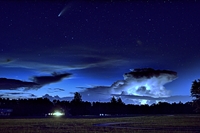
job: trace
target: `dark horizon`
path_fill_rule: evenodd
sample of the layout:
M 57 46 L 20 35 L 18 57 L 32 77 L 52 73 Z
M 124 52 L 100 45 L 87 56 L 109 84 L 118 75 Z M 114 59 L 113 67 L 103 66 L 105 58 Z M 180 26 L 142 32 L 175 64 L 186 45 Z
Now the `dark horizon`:
M 0 105 L 0 118 L 4 118 L 8 117 L 13 118 L 40 118 L 53 117 L 82 118 L 111 117 L 129 117 L 137 115 L 146 115 L 171 114 L 196 114 L 198 113 L 192 102 L 182 103 L 183 102 L 175 103 L 159 102 L 155 104 L 150 105 L 146 104 L 144 105 L 126 104 L 119 98 L 112 97 L 109 102 L 94 102 L 82 101 L 80 94 L 76 92 L 73 99 L 70 101 L 63 101 L 55 100 L 51 101 L 47 98 L 25 99 L 12 100 L 0 98 Z

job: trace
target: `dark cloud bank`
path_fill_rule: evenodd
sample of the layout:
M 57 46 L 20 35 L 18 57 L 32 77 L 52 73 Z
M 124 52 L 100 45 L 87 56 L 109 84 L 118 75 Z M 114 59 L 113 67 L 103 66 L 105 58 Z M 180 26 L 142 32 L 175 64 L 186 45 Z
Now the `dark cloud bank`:
M 25 98 L 37 98 L 37 96 L 31 93 L 21 92 L 5 92 L 2 94 L 0 94 L 0 97 L 8 98 L 12 99 Z
M 15 90 L 19 88 L 29 89 L 30 88 L 34 88 L 38 86 L 40 84 L 38 84 L 34 82 L 28 82 L 14 79 L 0 78 L 0 89 L 3 90 Z
M 59 74 L 57 73 L 52 73 L 52 75 L 50 76 L 36 76 L 31 79 L 32 81 L 43 86 L 44 85 L 60 81 L 61 80 L 64 78 L 70 77 L 72 74 L 68 73 Z
M 60 74 L 56 73 L 51 74 L 53 75 L 47 76 L 36 76 L 31 78 L 32 82 L 18 80 L 16 79 L 0 78 L 0 90 L 12 90 L 23 89 L 25 90 L 38 89 L 47 84 L 48 84 L 60 81 L 64 78 L 67 78 L 71 76 L 73 74 L 68 73 L 64 73 Z

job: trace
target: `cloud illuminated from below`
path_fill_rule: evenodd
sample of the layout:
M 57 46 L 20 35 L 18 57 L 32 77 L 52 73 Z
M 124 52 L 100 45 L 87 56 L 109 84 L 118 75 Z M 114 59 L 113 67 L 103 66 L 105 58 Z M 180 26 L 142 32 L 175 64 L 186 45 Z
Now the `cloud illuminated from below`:
M 177 73 L 173 71 L 165 70 L 156 70 L 149 68 L 145 68 L 141 69 L 137 69 L 131 70 L 132 71 L 127 73 L 123 74 L 124 80 L 120 80 L 115 82 L 110 86 L 97 86 L 90 88 L 84 88 L 86 89 L 80 92 L 83 97 L 83 98 L 92 100 L 97 99 L 108 99 L 112 96 L 114 95 L 123 96 L 139 96 L 143 97 L 144 100 L 150 97 L 153 99 L 156 98 L 160 98 L 169 97 L 170 95 L 170 91 L 165 88 L 164 85 L 176 79 L 177 77 Z M 129 100 L 136 101 L 134 100 L 139 98 L 129 97 Z

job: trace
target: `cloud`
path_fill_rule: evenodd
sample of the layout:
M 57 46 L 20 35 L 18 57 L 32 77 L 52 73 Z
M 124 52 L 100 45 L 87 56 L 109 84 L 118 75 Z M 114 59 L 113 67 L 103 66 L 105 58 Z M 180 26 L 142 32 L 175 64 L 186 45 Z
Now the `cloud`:
M 140 95 L 145 96 L 160 97 L 164 97 L 169 96 L 170 92 L 169 91 L 165 89 L 164 85 L 176 79 L 177 77 L 177 73 L 173 71 L 165 70 L 156 70 L 149 68 L 146 68 L 142 69 L 134 69 L 130 72 L 123 75 L 124 79 L 123 81 L 118 81 L 116 82 L 112 85 L 113 91 L 114 93 L 118 93 L 119 94 L 123 91 L 127 93 L 127 94 Z
M 182 101 L 180 102 L 186 103 L 184 102 L 192 101 L 192 97 L 190 96 L 177 95 L 173 96 L 165 97 L 158 97 L 154 98 L 156 97 L 146 96 L 130 95 L 120 95 L 114 94 L 111 96 L 120 97 L 126 101 L 126 100 L 130 100 L 130 98 L 133 102 L 134 100 L 136 101 L 141 100 L 139 101 L 147 100 L 145 101 L 150 103 L 148 104 L 153 103 L 155 103 L 161 101 L 166 101 L 170 103 L 177 102 Z
M 32 81 L 42 86 L 44 86 L 44 85 L 60 81 L 64 78 L 67 78 L 71 76 L 73 74 L 67 73 L 60 74 L 55 72 L 50 76 L 36 76 L 30 79 L 32 80 Z
M 83 69 L 88 67 L 89 66 L 77 65 L 62 65 L 48 64 L 48 63 L 46 64 L 38 62 L 20 61 L 16 61 L 14 62 L 9 63 L 5 64 L 5 63 L 3 64 L 2 62 L 2 66 L 9 68 L 9 67 L 12 68 L 18 67 L 23 68 L 39 71 L 43 72 L 47 72 L 58 71 L 70 70 Z
M 66 91 L 64 89 L 60 88 L 48 88 L 48 92 L 51 93 L 57 92 Z
M 72 97 L 62 97 L 62 98 L 58 96 L 51 96 L 48 94 L 44 94 L 46 95 L 42 96 L 42 98 L 47 98 L 51 101 L 55 100 L 66 101 L 70 101 L 74 98 Z
M 94 86 L 96 87 L 89 88 L 85 88 L 83 91 L 83 88 L 81 92 L 80 90 L 80 94 L 82 95 L 83 100 L 92 101 L 106 101 L 110 99 L 112 93 L 111 90 L 111 86 Z
M 20 88 L 24 88 L 26 91 L 26 89 L 37 88 L 39 84 L 38 84 L 34 82 L 30 82 L 13 79 L 1 78 L 0 79 L 0 89 L 3 90 L 15 90 Z
M 55 91 L 66 91 L 64 89 L 60 88 L 54 88 Z
M 12 95 L 18 95 L 22 94 L 26 94 L 28 93 L 16 92 L 10 92 L 5 94 Z
M 0 64 L 0 66 L 4 67 L 5 68 L 24 68 L 29 71 L 33 71 L 41 73 L 41 72 L 46 74 L 55 71 L 59 71 L 63 72 L 68 71 L 73 71 L 86 70 L 86 71 L 91 68 L 105 68 L 114 67 L 118 66 L 125 65 L 130 62 L 125 58 L 119 55 L 114 55 L 110 56 L 110 50 L 106 49 L 107 52 L 105 52 L 103 57 L 100 53 L 99 55 L 99 50 L 94 47 L 87 47 L 87 48 L 81 45 L 72 45 L 68 46 L 64 46 L 61 48 L 57 47 L 53 47 L 53 51 L 52 53 L 52 48 L 50 49 L 40 49 L 36 50 L 36 53 L 31 53 L 31 51 L 25 51 L 21 48 L 19 53 L 19 51 L 15 53 L 9 54 L 9 56 L 5 54 L 3 58 L 8 57 L 12 58 L 14 61 L 4 64 Z M 35 58 L 35 55 L 43 55 L 39 57 L 41 58 Z M 27 54 L 30 56 L 23 56 L 23 54 Z M 138 61 L 134 61 L 134 64 L 138 63 Z M 0 61 L 1 59 L 3 57 L 0 57 Z M 63 53 L 67 53 L 68 54 L 63 54 Z
M 40 61 L 30 61 L 26 59 L 18 60 L 11 61 L 10 59 L 1 59 L 0 57 L 0 65 L 4 67 L 11 68 L 19 67 L 20 68 L 24 68 L 37 71 L 44 72 L 60 71 L 77 70 L 90 68 L 104 66 L 110 66 L 114 64 L 121 64 L 126 62 L 126 61 L 122 59 L 110 58 L 103 58 L 99 56 L 94 57 L 94 56 L 79 55 L 73 56 L 75 55 L 69 57 L 74 58 L 74 62 L 73 62 L 69 64 L 66 62 L 63 63 L 63 62 L 50 63 L 44 63 Z M 69 58 L 64 58 L 62 59 L 66 60 Z M 82 63 L 80 65 L 80 59 Z M 56 58 L 61 58 L 60 56 Z M 92 59 L 92 63 L 91 61 Z
M 31 97 L 35 97 L 33 98 L 38 97 L 36 95 L 32 94 L 28 95 Z
M 7 64 L 13 62 L 13 59 L 9 58 L 0 58 L 0 64 Z
M 47 84 L 48 84 L 60 81 L 65 78 L 67 78 L 71 76 L 73 74 L 68 73 L 64 73 L 60 74 L 55 72 L 50 76 L 33 76 L 35 77 L 31 78 L 32 82 L 23 81 L 15 79 L 1 78 L 0 79 L 0 90 L 13 90 L 22 89 L 27 90 L 34 89 L 38 89 Z M 63 89 L 56 89 L 57 91 L 60 90 L 58 91 L 63 91 Z
M 89 88 L 85 88 L 85 90 L 80 91 L 80 92 L 84 99 L 94 100 L 94 99 L 98 100 L 99 99 L 108 99 L 113 95 L 122 95 L 126 96 L 127 99 L 128 97 L 129 96 L 133 96 L 128 99 L 133 101 L 136 99 L 140 99 L 136 97 L 139 97 L 148 100 L 155 100 L 156 97 L 158 101 L 160 97 L 169 97 L 170 95 L 170 91 L 166 89 L 165 89 L 164 85 L 176 79 L 177 77 L 177 73 L 173 71 L 165 70 L 156 70 L 149 68 L 145 68 L 141 69 L 134 69 L 129 72 L 124 74 L 124 76 L 123 74 L 124 80 L 119 80 L 115 82 L 110 86 L 97 86 Z M 139 102 L 142 103 L 142 101 Z
M 0 97 L 5 98 L 15 99 L 22 98 L 31 98 L 29 97 L 33 98 L 37 97 L 37 96 L 31 93 L 17 92 L 0 92 L 1 93 L 3 94 L 0 94 Z

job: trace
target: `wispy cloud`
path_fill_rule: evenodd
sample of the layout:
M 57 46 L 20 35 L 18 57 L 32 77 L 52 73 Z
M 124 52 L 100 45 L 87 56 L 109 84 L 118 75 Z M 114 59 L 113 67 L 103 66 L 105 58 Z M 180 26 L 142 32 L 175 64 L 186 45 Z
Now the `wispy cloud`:
M 81 69 L 85 69 L 95 67 L 109 66 L 119 64 L 124 64 L 125 62 L 124 60 L 120 59 L 97 59 L 93 58 L 93 63 L 91 58 L 87 57 L 87 59 L 82 59 L 83 61 L 86 60 L 85 62 L 77 64 L 78 63 L 74 63 L 68 64 L 66 61 L 66 64 L 61 63 L 57 62 L 56 64 L 51 64 L 47 63 L 37 62 L 23 61 L 17 60 L 7 63 L 1 63 L 0 65 L 4 67 L 16 68 L 24 68 L 32 70 L 34 70 L 42 72 L 62 71 L 77 70 Z
M 0 65 L 3 64 L 7 64 L 13 62 L 14 60 L 10 58 L 0 58 Z
M 48 93 L 52 93 L 66 91 L 64 89 L 60 88 L 48 88 Z
M 23 92 L 0 92 L 0 97 L 5 98 L 15 99 L 22 98 L 36 98 L 37 96 L 31 93 Z
M 9 55 L 5 55 L 1 57 L 0 58 L 0 66 L 5 67 L 19 68 L 23 68 L 41 72 L 63 71 L 76 70 L 86 69 L 90 68 L 99 67 L 107 67 L 115 65 L 125 65 L 127 62 L 125 58 L 123 58 L 119 55 L 110 56 L 109 51 L 108 51 L 102 55 L 102 54 L 103 53 L 99 52 L 99 49 L 88 47 L 87 48 L 81 45 L 66 45 L 68 46 L 57 47 L 53 47 L 49 49 L 39 49 L 33 53 L 30 51 L 26 52 L 28 51 L 21 50 L 19 49 L 17 53 L 13 53 L 8 56 Z M 28 55 L 29 56 L 24 56 L 24 55 Z M 103 50 L 106 51 L 106 49 Z

